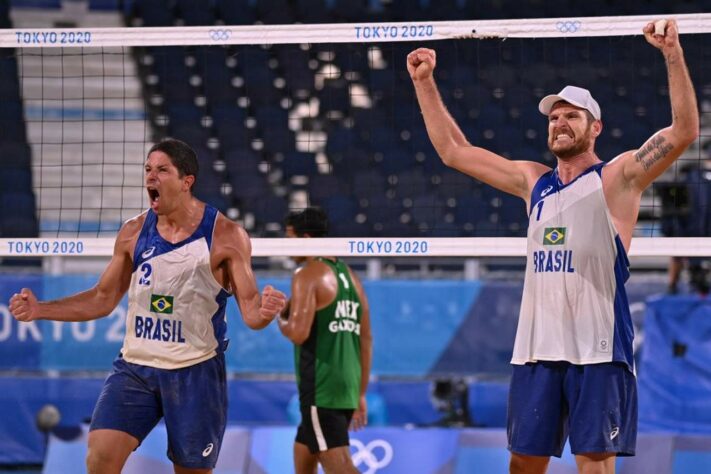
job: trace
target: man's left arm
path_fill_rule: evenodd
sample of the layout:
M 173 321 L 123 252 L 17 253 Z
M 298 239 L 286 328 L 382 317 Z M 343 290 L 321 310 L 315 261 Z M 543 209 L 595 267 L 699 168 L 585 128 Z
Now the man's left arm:
M 258 290 L 256 280 L 251 267 L 251 242 L 245 230 L 236 224 L 224 218 L 218 221 L 215 236 L 216 243 L 221 247 L 218 251 L 224 258 L 229 277 L 230 285 L 236 299 L 245 324 L 252 329 L 261 329 L 267 326 L 282 309 L 286 303 L 286 298 L 284 294 L 269 285 L 265 286 L 261 295 Z
M 669 167 L 699 135 L 699 116 L 696 96 L 680 43 L 676 21 L 667 20 L 664 34 L 655 34 L 655 23 L 649 23 L 643 30 L 645 38 L 648 42 L 660 50 L 664 57 L 667 69 L 672 117 L 672 124 L 656 133 L 651 137 L 636 151 L 621 156 L 625 160 L 623 171 L 625 180 L 635 189 L 641 192 Z

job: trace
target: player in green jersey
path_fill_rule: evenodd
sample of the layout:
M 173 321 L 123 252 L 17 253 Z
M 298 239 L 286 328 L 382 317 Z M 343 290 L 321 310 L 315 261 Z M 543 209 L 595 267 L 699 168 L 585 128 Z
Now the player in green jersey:
M 371 367 L 372 345 L 368 302 L 360 281 L 345 263 L 334 257 L 293 257 L 300 266 L 293 276 L 290 300 L 279 319 L 279 326 L 283 334 L 295 344 L 295 363 L 302 421 L 298 429 L 294 447 L 295 470 L 297 474 L 316 474 L 319 461 L 327 474 L 358 473 L 352 462 L 350 455 L 348 428 L 359 429 L 367 424 L 367 408 L 365 396 Z M 319 208 L 307 208 L 302 211 L 290 213 L 286 220 L 286 236 L 299 238 L 324 237 L 328 231 L 328 218 Z

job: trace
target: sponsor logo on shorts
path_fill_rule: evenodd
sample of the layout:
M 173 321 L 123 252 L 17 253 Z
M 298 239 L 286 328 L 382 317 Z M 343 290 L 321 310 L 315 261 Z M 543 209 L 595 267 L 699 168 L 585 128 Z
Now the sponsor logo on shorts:
M 619 432 L 619 427 L 615 427 L 610 433 L 610 440 L 613 440 L 618 436 Z
M 565 243 L 566 227 L 549 227 L 544 229 L 544 238 L 543 245 L 562 245 Z
M 173 296 L 170 296 L 153 294 L 151 296 L 150 308 L 149 309 L 151 312 L 163 314 L 173 314 Z
M 214 446 L 214 444 L 213 443 L 209 443 L 203 451 L 202 454 L 203 457 L 207 457 L 208 456 L 212 453 Z

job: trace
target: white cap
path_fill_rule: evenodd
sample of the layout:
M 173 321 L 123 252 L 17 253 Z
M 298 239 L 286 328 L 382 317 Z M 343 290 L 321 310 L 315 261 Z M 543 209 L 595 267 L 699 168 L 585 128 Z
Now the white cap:
M 557 94 L 544 97 L 539 104 L 539 111 L 545 115 L 549 114 L 555 103 L 563 101 L 575 106 L 588 110 L 596 120 L 601 120 L 601 111 L 598 104 L 587 89 L 569 85 L 564 88 Z

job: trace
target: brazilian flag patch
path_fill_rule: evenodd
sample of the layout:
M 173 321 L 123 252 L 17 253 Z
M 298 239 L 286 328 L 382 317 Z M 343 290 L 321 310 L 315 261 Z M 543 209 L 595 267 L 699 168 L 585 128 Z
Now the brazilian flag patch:
M 154 294 L 151 297 L 150 307 L 149 310 L 156 313 L 167 314 L 173 314 L 173 296 L 158 295 Z
M 544 229 L 544 234 L 543 245 L 563 245 L 565 242 L 566 227 L 550 227 Z

